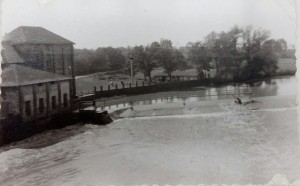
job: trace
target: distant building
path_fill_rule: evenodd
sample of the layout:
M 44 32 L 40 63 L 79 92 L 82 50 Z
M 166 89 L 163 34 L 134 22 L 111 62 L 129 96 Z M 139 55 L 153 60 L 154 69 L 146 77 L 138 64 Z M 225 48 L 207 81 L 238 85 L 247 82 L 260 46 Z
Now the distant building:
M 189 70 L 181 71 L 177 70 L 173 72 L 172 73 L 172 77 L 171 75 L 172 80 L 184 81 L 189 80 L 194 80 L 198 79 L 198 74 L 196 70 L 197 69 L 191 69 Z M 166 72 L 159 72 L 155 74 L 154 77 L 155 80 L 164 82 L 166 81 L 170 81 L 170 79 Z
M 177 70 L 173 72 L 172 73 L 172 80 L 182 81 L 195 80 L 199 79 L 199 75 L 197 69 L 188 69 L 190 70 L 185 70 L 183 71 Z M 170 79 L 168 75 L 164 72 L 159 72 L 155 74 L 154 77 L 155 80 L 164 82 L 165 81 L 169 81 Z M 203 70 L 204 79 L 205 78 L 214 77 L 215 75 L 214 69 L 209 70 L 211 71 Z
M 280 75 L 283 74 L 289 75 L 294 74 L 295 74 L 297 70 L 296 63 L 296 59 L 294 58 L 279 58 L 277 64 L 278 68 L 276 72 L 276 73 Z
M 21 26 L 12 31 L 4 36 L 2 43 L 3 49 L 1 52 L 3 60 L 1 64 L 2 70 L 2 77 L 1 92 L 3 100 L 1 111 L 10 116 L 19 116 L 23 122 L 35 120 L 40 118 L 49 117 L 60 112 L 70 110 L 71 101 L 75 96 L 75 83 L 73 57 L 73 45 L 74 43 L 43 28 L 39 27 L 29 27 Z

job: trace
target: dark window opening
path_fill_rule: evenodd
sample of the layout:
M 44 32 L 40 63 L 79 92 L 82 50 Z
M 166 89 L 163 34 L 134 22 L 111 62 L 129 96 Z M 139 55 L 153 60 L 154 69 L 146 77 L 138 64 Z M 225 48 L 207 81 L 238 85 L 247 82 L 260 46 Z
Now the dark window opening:
M 26 116 L 30 116 L 31 114 L 31 102 L 30 101 L 26 101 L 25 104 L 25 112 Z
M 42 83 L 38 83 L 38 86 L 42 86 L 43 84 Z
M 39 98 L 39 113 L 44 113 L 44 99 L 43 98 Z
M 65 109 L 68 105 L 68 100 L 67 93 L 66 93 L 64 94 L 63 95 L 63 102 Z
M 56 96 L 52 96 L 52 105 L 51 103 L 52 107 L 52 110 L 55 110 L 56 108 Z

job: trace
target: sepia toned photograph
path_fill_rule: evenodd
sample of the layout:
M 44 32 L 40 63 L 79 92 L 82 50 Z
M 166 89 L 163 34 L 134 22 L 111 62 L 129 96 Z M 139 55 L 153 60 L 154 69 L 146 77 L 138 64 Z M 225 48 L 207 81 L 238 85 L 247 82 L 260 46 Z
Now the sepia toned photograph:
M 148 185 L 235 185 L 300 186 L 300 155 L 297 92 L 297 70 L 296 63 L 297 47 L 298 9 L 300 1 L 296 0 L 1 0 L 1 16 L 0 145 L 0 186 L 96 186 L 120 185 L 125 186 Z

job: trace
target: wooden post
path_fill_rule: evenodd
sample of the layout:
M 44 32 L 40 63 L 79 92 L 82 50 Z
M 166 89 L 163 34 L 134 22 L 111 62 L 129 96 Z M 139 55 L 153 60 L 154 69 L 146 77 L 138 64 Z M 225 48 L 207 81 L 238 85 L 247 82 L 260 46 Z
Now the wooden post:
M 144 80 L 142 83 L 143 88 L 145 85 Z
M 124 89 L 124 83 L 122 83 L 122 89 Z
M 136 80 L 136 87 L 138 87 L 138 82 Z
M 100 89 L 101 93 L 103 90 L 103 86 L 101 84 Z
M 129 88 L 132 88 L 132 86 L 130 82 L 129 84 Z
M 117 90 L 118 89 L 118 85 L 116 83 L 115 85 L 115 89 Z
M 94 88 L 94 94 L 96 94 L 97 89 L 95 85 Z
M 110 85 L 108 85 L 108 90 L 110 90 Z

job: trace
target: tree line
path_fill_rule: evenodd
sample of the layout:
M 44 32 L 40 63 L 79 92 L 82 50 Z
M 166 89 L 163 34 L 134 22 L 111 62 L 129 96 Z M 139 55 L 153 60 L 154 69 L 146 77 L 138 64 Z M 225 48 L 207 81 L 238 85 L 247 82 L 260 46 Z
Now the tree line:
M 204 71 L 209 72 L 214 70 L 217 79 L 225 79 L 230 77 L 234 79 L 249 79 L 273 75 L 277 69 L 277 64 L 278 58 L 295 58 L 295 50 L 288 49 L 287 42 L 283 39 L 270 39 L 270 32 L 262 29 L 254 29 L 250 26 L 243 28 L 236 26 L 227 31 L 218 32 L 212 32 L 205 36 L 203 40 L 195 42 L 188 42 L 186 46 L 178 48 L 174 47 L 171 40 L 165 39 L 161 39 L 159 42 L 155 41 L 149 45 L 143 46 L 143 45 L 125 48 L 123 47 L 115 48 L 109 47 L 97 48 L 96 50 L 80 49 L 75 49 L 74 53 L 75 67 L 75 71 L 76 75 L 83 75 L 97 72 L 112 71 L 118 71 L 130 74 L 130 58 L 133 59 L 134 66 L 133 73 L 141 72 L 145 78 L 151 80 L 151 73 L 154 68 L 163 68 L 166 74 L 170 77 L 175 70 L 183 70 L 191 68 L 197 69 L 199 77 L 203 76 Z

